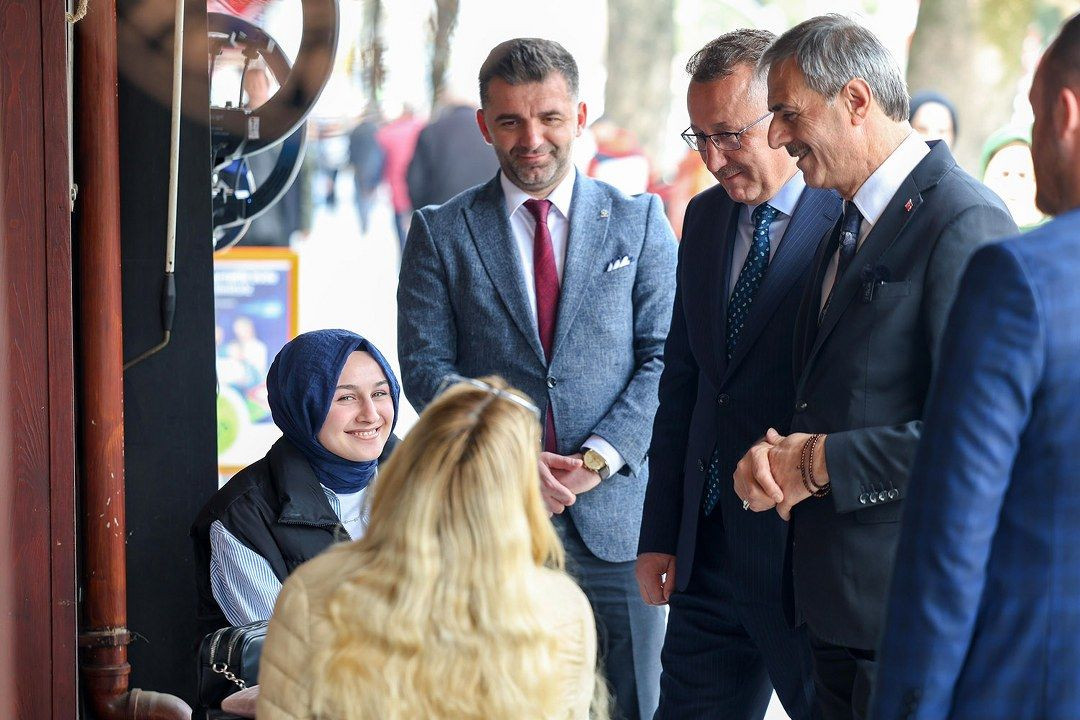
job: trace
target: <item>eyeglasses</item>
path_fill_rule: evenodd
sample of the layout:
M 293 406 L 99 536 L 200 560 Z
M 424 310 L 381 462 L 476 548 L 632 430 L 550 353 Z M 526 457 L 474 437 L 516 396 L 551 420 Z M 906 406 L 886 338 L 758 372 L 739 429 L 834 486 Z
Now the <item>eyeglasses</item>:
M 542 416 L 540 410 L 535 404 L 520 396 L 493 386 L 481 380 L 452 373 L 443 377 L 437 390 L 435 396 L 441 395 L 451 387 L 458 384 L 466 384 L 485 391 L 497 397 L 511 401 L 533 413 L 539 421 Z
M 689 128 L 680 135 L 690 148 L 700 153 L 704 153 L 706 149 L 706 140 L 711 141 L 716 149 L 732 151 L 741 149 L 741 135 L 771 116 L 772 112 L 768 112 L 741 130 L 730 132 L 721 132 L 708 135 L 694 132 Z

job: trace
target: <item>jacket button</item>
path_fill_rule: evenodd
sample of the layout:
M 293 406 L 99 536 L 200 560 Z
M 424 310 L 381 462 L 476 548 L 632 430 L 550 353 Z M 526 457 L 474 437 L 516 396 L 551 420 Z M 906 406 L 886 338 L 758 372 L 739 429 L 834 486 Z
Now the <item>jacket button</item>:
M 795 410 L 797 412 L 804 412 L 808 409 L 808 404 L 804 401 L 796 401 Z
M 887 493 L 883 491 L 878 493 L 878 501 L 880 502 L 884 502 L 887 498 Z
M 897 489 L 893 488 L 888 491 L 887 496 L 890 499 L 896 499 L 900 493 Z
M 697 467 L 700 473 L 705 471 L 705 464 L 703 460 L 704 459 L 699 458 L 697 461 Z
M 557 384 L 557 379 L 550 376 L 546 378 L 546 384 L 549 389 L 555 388 Z
M 726 406 L 729 402 L 730 398 L 726 393 L 720 393 L 716 398 L 716 402 L 718 406 L 722 407 Z
M 865 505 L 868 501 L 868 497 L 866 493 L 862 493 L 859 497 L 859 501 L 860 503 Z
M 870 494 L 869 492 L 869 499 L 870 503 L 875 504 L 878 502 L 878 496 L 875 492 L 871 492 Z

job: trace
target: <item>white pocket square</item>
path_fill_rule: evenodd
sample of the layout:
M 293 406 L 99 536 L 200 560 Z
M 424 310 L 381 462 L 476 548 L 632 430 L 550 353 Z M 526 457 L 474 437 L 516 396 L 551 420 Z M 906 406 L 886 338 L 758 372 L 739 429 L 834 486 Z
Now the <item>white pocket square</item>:
M 613 260 L 608 263 L 605 269 L 605 272 L 610 272 L 630 265 L 632 260 L 631 256 L 626 255 Z

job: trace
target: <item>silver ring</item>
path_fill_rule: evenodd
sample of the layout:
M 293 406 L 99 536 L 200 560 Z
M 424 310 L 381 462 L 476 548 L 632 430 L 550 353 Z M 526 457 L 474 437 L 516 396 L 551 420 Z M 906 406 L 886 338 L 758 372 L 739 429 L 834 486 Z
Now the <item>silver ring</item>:
M 748 500 L 743 500 L 742 506 L 743 510 L 747 510 L 749 509 L 750 501 Z

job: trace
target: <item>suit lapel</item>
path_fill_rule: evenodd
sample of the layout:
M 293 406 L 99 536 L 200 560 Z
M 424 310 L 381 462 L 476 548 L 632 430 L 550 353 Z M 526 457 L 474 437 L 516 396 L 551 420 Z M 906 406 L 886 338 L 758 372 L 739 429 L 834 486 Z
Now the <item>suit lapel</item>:
M 710 346 L 715 354 L 716 383 L 718 387 L 727 372 L 727 332 L 726 323 L 727 307 L 730 300 L 730 290 L 732 274 L 737 272 L 732 263 L 733 250 L 736 239 L 738 219 L 745 205 L 732 201 L 727 204 L 727 212 L 717 218 L 716 230 L 720 234 L 715 243 L 719 253 L 714 261 L 703 265 L 702 270 L 709 274 L 704 286 L 710 289 L 714 308 L 713 321 L 708 324 L 716 333 Z
M 807 363 L 811 363 L 830 334 L 838 324 L 839 320 L 858 293 L 865 281 L 861 275 L 864 268 L 874 268 L 882 254 L 895 242 L 906 226 L 918 214 L 923 198 L 912 172 L 904 181 L 891 200 L 882 215 L 852 259 L 850 264 L 839 284 L 834 287 L 832 298 L 817 333 Z M 831 254 L 824 259 L 826 264 L 831 260 Z
M 472 205 L 464 209 L 465 220 L 482 263 L 507 311 L 542 363 L 546 365 L 534 315 L 531 309 L 517 247 L 505 210 L 505 203 L 498 175 L 478 193 Z
M 818 316 L 822 301 L 822 286 L 830 259 L 838 248 L 841 221 L 837 219 L 832 228 L 819 244 L 812 265 L 814 272 L 809 281 L 810 285 L 804 292 L 804 300 L 800 309 L 796 327 L 794 367 L 798 378 L 807 362 L 818 332 Z M 805 300 L 809 295 L 809 303 Z
M 773 315 L 779 303 L 804 272 L 819 241 L 837 219 L 837 213 L 833 204 L 829 202 L 832 196 L 828 191 L 806 188 L 801 196 L 754 299 L 745 325 L 741 333 L 733 356 L 724 373 L 725 380 L 745 357 Z
M 571 204 L 569 229 L 552 354 L 553 359 L 564 341 L 586 294 L 589 284 L 604 270 L 599 266 L 603 259 L 599 253 L 605 244 L 611 213 L 611 199 L 591 180 L 579 173 L 575 182 Z

